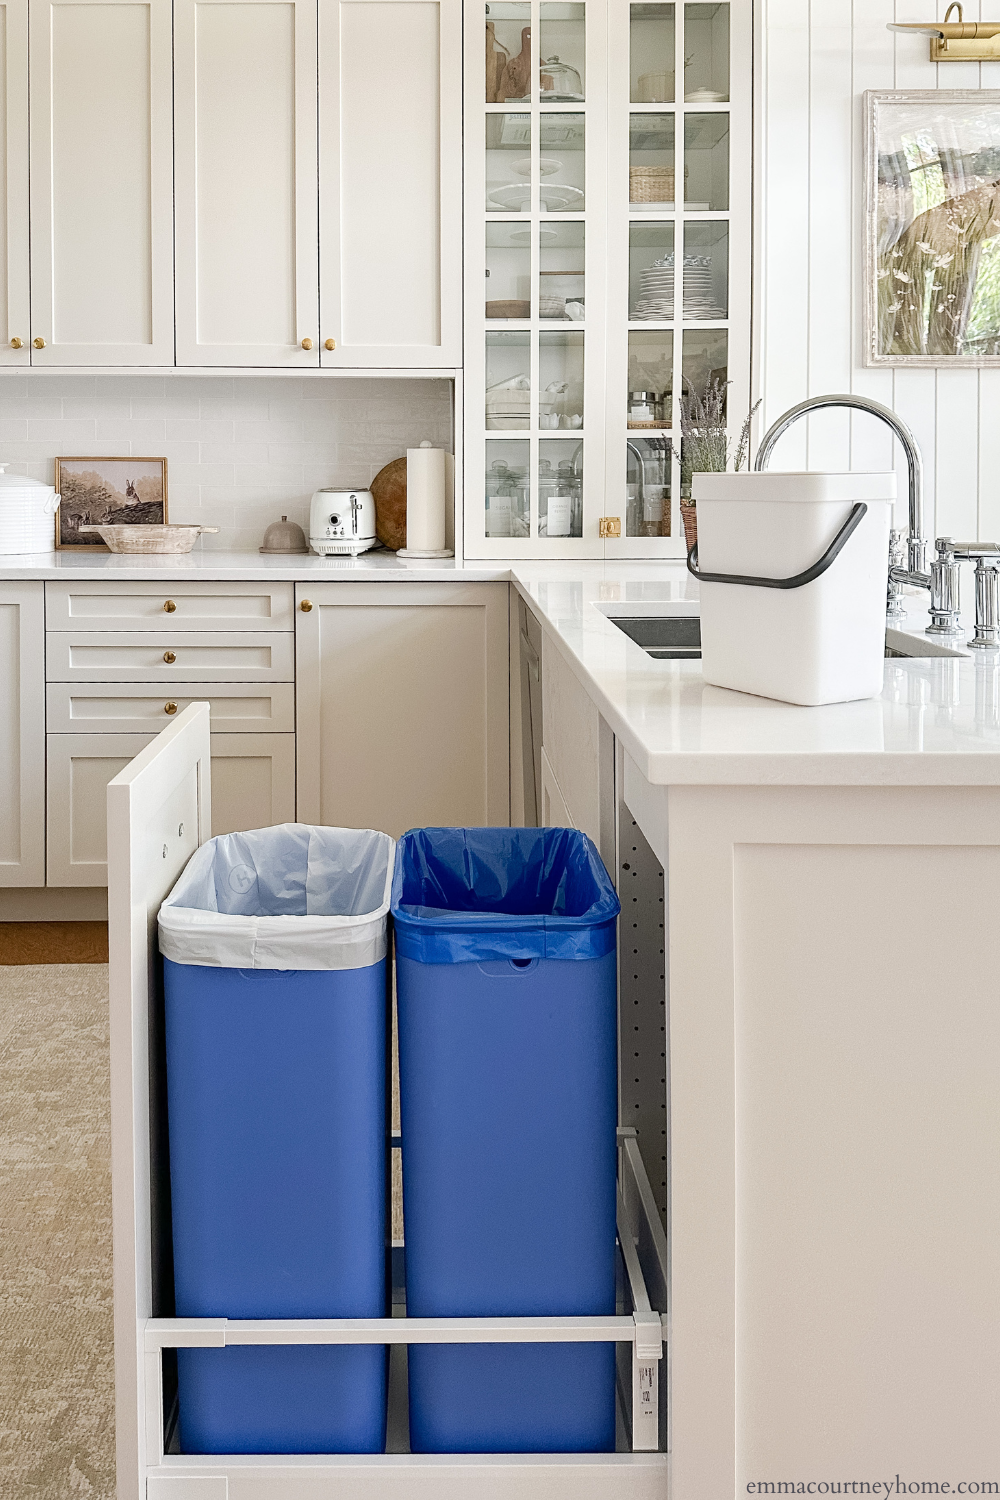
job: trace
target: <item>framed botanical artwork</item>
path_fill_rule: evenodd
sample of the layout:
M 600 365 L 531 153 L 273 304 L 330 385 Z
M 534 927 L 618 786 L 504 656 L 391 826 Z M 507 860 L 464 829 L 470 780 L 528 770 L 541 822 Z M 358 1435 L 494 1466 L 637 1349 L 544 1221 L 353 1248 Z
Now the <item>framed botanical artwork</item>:
M 900 366 L 1000 366 L 1000 90 L 870 92 L 865 94 L 865 364 Z
M 101 537 L 93 533 L 81 534 L 79 527 L 98 524 L 165 524 L 167 520 L 167 458 L 85 456 L 56 458 L 55 487 L 61 498 L 56 514 L 56 547 L 104 547 Z

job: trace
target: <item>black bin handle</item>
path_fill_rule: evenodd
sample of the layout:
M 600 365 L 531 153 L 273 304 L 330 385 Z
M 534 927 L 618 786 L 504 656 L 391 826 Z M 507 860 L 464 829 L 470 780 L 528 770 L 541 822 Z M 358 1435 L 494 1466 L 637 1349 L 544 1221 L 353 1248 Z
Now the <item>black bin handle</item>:
M 858 501 L 853 507 L 845 523 L 820 559 L 801 573 L 787 578 L 773 578 L 748 575 L 704 572 L 699 570 L 697 541 L 692 547 L 687 558 L 687 570 L 698 580 L 712 583 L 735 584 L 785 590 L 799 588 L 815 580 L 827 571 L 867 513 L 867 504 Z

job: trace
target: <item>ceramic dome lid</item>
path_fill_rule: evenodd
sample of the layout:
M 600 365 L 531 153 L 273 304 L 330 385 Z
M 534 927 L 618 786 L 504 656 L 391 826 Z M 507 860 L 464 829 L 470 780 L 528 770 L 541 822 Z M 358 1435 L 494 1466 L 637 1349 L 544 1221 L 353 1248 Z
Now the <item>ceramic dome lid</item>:
M 259 549 L 260 553 L 305 554 L 308 550 L 303 529 L 296 522 L 289 522 L 286 516 L 282 516 L 280 522 L 271 523 L 266 529 L 262 545 Z

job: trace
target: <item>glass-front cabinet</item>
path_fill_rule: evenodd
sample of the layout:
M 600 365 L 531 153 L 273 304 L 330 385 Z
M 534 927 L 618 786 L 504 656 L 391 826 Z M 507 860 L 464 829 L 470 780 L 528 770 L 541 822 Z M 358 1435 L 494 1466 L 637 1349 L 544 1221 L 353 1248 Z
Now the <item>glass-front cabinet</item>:
M 679 503 L 690 487 L 681 430 L 707 409 L 737 432 L 749 403 L 750 243 L 750 0 L 632 0 L 470 0 L 466 14 L 466 322 L 464 402 L 465 500 L 464 541 L 466 556 L 682 555 Z

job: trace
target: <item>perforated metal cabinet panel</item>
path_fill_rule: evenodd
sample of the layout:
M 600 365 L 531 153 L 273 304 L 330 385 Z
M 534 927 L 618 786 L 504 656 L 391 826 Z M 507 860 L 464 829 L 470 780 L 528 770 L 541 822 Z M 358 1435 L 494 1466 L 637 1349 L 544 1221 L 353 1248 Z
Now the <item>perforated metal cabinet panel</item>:
M 621 1124 L 636 1127 L 641 1154 L 663 1222 L 666 1228 L 668 1136 L 667 1043 L 664 871 L 624 802 L 619 806 L 618 887 L 622 908 L 619 947 L 620 1038 L 619 1055 Z

